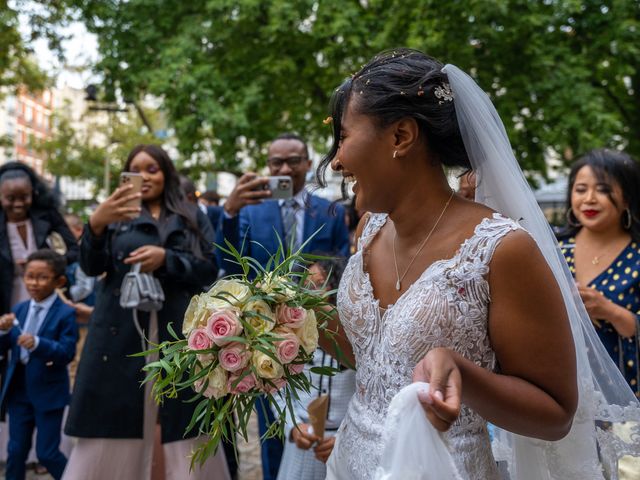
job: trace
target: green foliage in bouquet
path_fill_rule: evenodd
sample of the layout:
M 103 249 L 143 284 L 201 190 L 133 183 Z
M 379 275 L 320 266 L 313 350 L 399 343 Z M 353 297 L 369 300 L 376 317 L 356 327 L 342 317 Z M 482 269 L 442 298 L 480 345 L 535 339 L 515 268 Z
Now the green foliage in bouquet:
M 175 399 L 181 391 L 194 392 L 190 401 L 196 404 L 187 432 L 195 428 L 207 438 L 192 455 L 191 465 L 202 464 L 215 453 L 223 437 L 234 444 L 238 435 L 247 441 L 247 426 L 257 398 L 264 394 L 277 417 L 263 438 L 283 436 L 287 415 L 295 421 L 293 402 L 299 399 L 299 391 L 309 392 L 312 387 L 309 379 L 303 372 L 304 365 L 310 361 L 318 344 L 320 330 L 330 339 L 336 334 L 327 328 L 335 310 L 328 300 L 336 292 L 306 288 L 308 272 L 304 266 L 323 257 L 301 253 L 303 247 L 288 255 L 282 244 L 264 268 L 253 258 L 243 256 L 227 241 L 226 247 L 218 246 L 242 268 L 243 274 L 218 280 L 208 292 L 193 297 L 185 313 L 181 336 L 169 324 L 169 331 L 174 340 L 164 342 L 138 354 L 153 360 L 144 367 L 147 382 L 152 382 L 155 400 L 160 404 L 166 398 Z M 338 370 L 327 367 L 315 367 L 310 370 L 317 374 L 332 375 Z M 255 274 L 255 280 L 249 280 L 251 272 Z M 278 395 L 284 402 L 275 401 Z M 334 340 L 339 358 L 340 353 Z

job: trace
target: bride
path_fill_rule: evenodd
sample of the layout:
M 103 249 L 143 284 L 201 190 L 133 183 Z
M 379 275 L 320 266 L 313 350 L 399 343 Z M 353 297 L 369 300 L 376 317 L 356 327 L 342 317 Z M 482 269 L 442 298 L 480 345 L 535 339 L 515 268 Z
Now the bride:
M 337 337 L 341 352 L 357 367 L 357 385 L 328 465 L 329 479 L 373 479 L 383 448 L 383 427 L 389 402 L 400 389 L 414 381 L 429 381 L 431 390 L 419 396 L 429 422 L 445 434 L 459 473 L 470 479 L 500 479 L 487 430 L 487 420 L 501 429 L 497 448 L 508 463 L 511 478 L 604 478 L 601 463 L 611 478 L 616 478 L 616 456 L 633 451 L 633 439 L 627 445 L 609 426 L 596 429 L 596 421 L 640 420 L 638 404 L 597 341 L 550 231 L 516 163 L 501 122 L 489 100 L 471 78 L 452 65 L 444 66 L 421 52 L 405 49 L 380 53 L 335 91 L 332 102 L 334 145 L 318 171 L 320 179 L 329 165 L 353 185 L 358 209 L 373 212 L 361 221 L 357 253 L 351 258 L 338 292 L 338 311 L 345 336 Z M 477 175 L 479 204 L 465 200 L 451 191 L 442 167 L 473 169 Z

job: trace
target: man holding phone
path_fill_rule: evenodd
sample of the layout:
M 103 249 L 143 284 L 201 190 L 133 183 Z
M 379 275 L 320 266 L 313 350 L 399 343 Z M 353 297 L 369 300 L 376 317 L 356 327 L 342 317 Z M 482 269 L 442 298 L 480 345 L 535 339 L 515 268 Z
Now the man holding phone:
M 297 248 L 318 231 L 302 251 L 307 253 L 318 252 L 346 258 L 349 254 L 349 239 L 344 210 L 341 205 L 332 206 L 329 201 L 308 193 L 305 188 L 306 176 L 312 166 L 307 146 L 302 138 L 294 134 L 286 133 L 277 137 L 269 147 L 267 164 L 271 176 L 290 176 L 293 197 L 274 199 L 270 186 L 276 188 L 282 183 L 270 182 L 269 177 L 259 177 L 254 173 L 245 173 L 240 179 L 224 205 L 217 233 L 217 243 L 223 245 L 226 238 L 238 251 L 244 245 L 243 254 L 253 257 L 264 266 L 279 247 L 279 241 Z M 262 444 L 263 480 L 275 480 L 280 462 L 283 446 L 279 439 L 270 439 Z M 218 265 L 228 274 L 241 274 L 239 266 L 229 260 L 228 256 L 218 249 Z M 265 433 L 268 419 L 263 418 L 262 409 L 257 407 L 260 435 Z

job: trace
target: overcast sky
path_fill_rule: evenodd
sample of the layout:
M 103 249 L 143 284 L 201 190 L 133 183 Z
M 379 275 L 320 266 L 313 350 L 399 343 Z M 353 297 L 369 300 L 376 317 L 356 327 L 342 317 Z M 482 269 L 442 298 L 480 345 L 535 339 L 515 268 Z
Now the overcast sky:
M 72 71 L 79 67 L 93 65 L 98 59 L 96 36 L 88 32 L 82 23 L 75 22 L 67 28 L 61 29 L 61 33 L 70 38 L 63 43 L 66 59 L 66 65 L 61 64 L 56 57 L 49 49 L 45 40 L 39 40 L 32 44 L 38 64 L 51 75 L 57 78 L 58 87 L 66 84 L 73 87 L 82 89 L 96 79 L 88 67 L 84 72 Z M 21 16 L 21 28 L 24 34 L 29 31 L 27 16 Z

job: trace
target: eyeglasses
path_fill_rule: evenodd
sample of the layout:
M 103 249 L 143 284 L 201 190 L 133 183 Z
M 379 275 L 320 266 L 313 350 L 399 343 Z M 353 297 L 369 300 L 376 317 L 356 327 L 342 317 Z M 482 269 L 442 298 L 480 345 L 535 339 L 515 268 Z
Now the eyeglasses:
M 272 157 L 268 159 L 268 165 L 273 168 L 280 169 L 285 163 L 292 169 L 299 167 L 303 161 L 308 159 L 307 157 L 297 156 L 293 156 L 286 158 Z
M 54 276 L 46 275 L 39 275 L 25 274 L 23 278 L 25 282 L 34 282 L 40 284 L 48 283 L 49 282 L 55 278 Z

